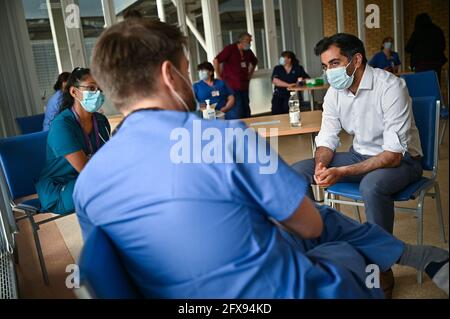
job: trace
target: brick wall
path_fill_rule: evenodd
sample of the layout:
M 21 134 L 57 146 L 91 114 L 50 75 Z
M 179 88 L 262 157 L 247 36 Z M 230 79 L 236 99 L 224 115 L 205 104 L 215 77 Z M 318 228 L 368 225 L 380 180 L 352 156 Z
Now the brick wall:
M 445 34 L 447 43 L 446 56 L 449 57 L 449 53 L 448 49 L 449 45 L 449 4 L 448 0 L 404 0 L 404 38 L 405 44 L 411 35 L 414 28 L 414 24 L 416 15 L 425 12 L 429 13 L 434 23 L 442 28 Z M 365 0 L 365 5 L 374 3 L 380 7 L 380 29 L 366 29 L 366 38 L 365 44 L 368 60 L 381 48 L 383 38 L 387 36 L 393 36 L 393 0 Z M 322 0 L 324 35 L 329 36 L 337 32 L 336 4 L 336 0 Z M 344 28 L 345 32 L 357 35 L 357 13 L 356 0 L 344 0 Z M 410 58 L 408 54 L 400 58 L 406 70 L 409 65 Z
M 356 0 L 344 0 L 343 2 L 344 24 L 344 32 L 356 35 L 358 34 L 357 21 L 357 9 Z
M 322 0 L 322 8 L 323 18 L 324 36 L 329 36 L 333 35 L 337 33 L 337 19 L 336 0 Z

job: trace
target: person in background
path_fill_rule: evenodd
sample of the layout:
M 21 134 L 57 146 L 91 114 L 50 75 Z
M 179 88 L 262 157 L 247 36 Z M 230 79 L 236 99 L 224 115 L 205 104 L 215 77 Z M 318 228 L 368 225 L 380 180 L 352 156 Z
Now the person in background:
M 60 105 L 60 113 L 55 117 L 49 130 L 47 141 L 47 154 L 46 163 L 35 186 L 41 205 L 41 210 L 59 214 L 69 213 L 74 211 L 72 195 L 76 179 L 88 161 L 110 137 L 110 126 L 105 116 L 97 112 L 101 107 L 104 101 L 104 96 L 90 73 L 89 69 L 77 68 L 69 75 Z
M 228 118 L 231 119 L 238 119 L 252 116 L 251 115 L 249 96 L 249 84 L 252 77 L 258 61 L 256 57 L 250 48 L 252 39 L 252 37 L 249 33 L 245 32 L 239 35 L 238 42 L 226 46 L 217 56 L 213 62 L 217 78 L 225 81 L 230 88 L 234 91 L 235 99 L 235 106 L 229 111 Z
M 62 72 L 58 77 L 56 82 L 53 87 L 55 92 L 49 99 L 45 111 L 45 116 L 43 124 L 43 131 L 48 131 L 51 123 L 55 117 L 59 112 L 59 106 L 61 102 L 62 97 L 64 88 L 66 84 L 67 80 L 70 75 L 70 72 Z
M 265 162 L 250 159 L 246 155 L 240 161 L 237 156 L 256 153 L 261 146 L 265 151 L 269 145 L 263 136 L 254 144 L 242 131 L 255 132 L 240 121 L 201 121 L 194 112 L 196 103 L 189 77 L 189 62 L 184 53 L 188 40 L 176 26 L 144 18 L 114 24 L 100 35 L 93 52 L 92 73 L 108 97 L 124 117 L 113 139 L 94 156 L 81 173 L 75 186 L 74 199 L 78 220 L 85 240 L 97 229 L 102 229 L 118 251 L 125 270 L 142 297 L 188 299 L 209 298 L 383 298 L 383 292 L 378 287 L 368 288 L 366 266 L 374 263 L 383 271 L 396 262 L 423 270 L 442 289 L 448 288 L 448 252 L 437 247 L 408 245 L 373 224 L 361 224 L 327 206 L 315 206 L 305 195 L 306 181 L 277 156 L 277 169 L 271 174 L 260 174 Z M 190 156 L 196 157 L 213 149 L 232 161 L 189 161 Z M 178 157 L 181 140 L 187 156 L 186 161 Z
M 397 52 L 393 51 L 393 37 L 387 37 L 383 39 L 382 44 L 381 51 L 375 54 L 369 62 L 369 65 L 375 68 L 383 69 L 389 72 L 397 74 L 399 70 L 401 63 L 399 56 Z
M 214 78 L 214 68 L 212 64 L 208 62 L 203 62 L 197 66 L 200 80 L 193 85 L 194 95 L 202 110 L 206 105 L 206 100 L 210 100 L 211 105 L 216 105 L 215 109 L 225 113 L 225 118 L 228 119 L 227 115 L 234 105 L 235 101 L 232 90 L 227 85 L 224 81 L 220 80 Z
M 275 86 L 272 101 L 272 114 L 282 114 L 290 112 L 288 102 L 290 95 L 289 91 L 286 89 L 290 86 L 295 86 L 297 82 L 301 82 L 310 77 L 299 63 L 299 62 L 294 53 L 290 51 L 285 51 L 281 53 L 279 65 L 275 66 L 272 75 L 272 82 Z
M 433 70 L 436 72 L 440 83 L 441 81 L 441 72 L 442 66 L 448 61 L 445 55 L 446 41 L 442 29 L 433 23 L 430 16 L 425 13 L 417 15 L 415 22 L 415 27 L 413 32 L 405 47 L 405 51 L 411 54 L 410 66 L 415 72 L 419 72 Z

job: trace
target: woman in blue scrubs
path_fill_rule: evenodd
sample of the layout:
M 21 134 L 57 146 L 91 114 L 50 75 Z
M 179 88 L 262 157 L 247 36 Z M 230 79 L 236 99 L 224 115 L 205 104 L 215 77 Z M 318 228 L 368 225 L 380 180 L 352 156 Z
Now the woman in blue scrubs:
M 272 82 L 275 86 L 272 101 L 272 114 L 281 114 L 288 113 L 289 111 L 288 101 L 290 96 L 289 92 L 287 88 L 310 77 L 299 63 L 299 62 L 294 53 L 290 51 L 286 51 L 281 53 L 279 64 L 274 69 L 272 75 Z
M 200 106 L 200 110 L 207 106 L 205 100 L 210 100 L 210 105 L 216 104 L 215 109 L 225 113 L 225 118 L 230 119 L 229 117 L 230 113 L 227 113 L 231 110 L 235 103 L 233 92 L 226 84 L 223 80 L 214 79 L 214 68 L 212 64 L 208 62 L 203 62 L 197 66 L 200 80 L 192 85 L 196 99 Z
M 393 37 L 386 37 L 383 41 L 381 51 L 375 54 L 369 62 L 369 65 L 375 68 L 380 68 L 392 73 L 398 73 L 399 67 L 401 64 L 398 53 L 392 50 L 393 46 Z
M 59 114 L 59 106 L 61 102 L 64 88 L 70 74 L 69 72 L 62 72 L 58 77 L 57 81 L 54 86 L 55 93 L 49 99 L 45 111 L 45 116 L 43 124 L 43 130 L 48 131 L 51 123 L 55 117 Z
M 64 91 L 60 107 L 60 112 L 53 121 L 48 134 L 47 143 L 47 155 L 46 164 L 35 186 L 41 203 L 41 211 L 47 211 L 58 214 L 73 213 L 74 209 L 72 194 L 77 177 L 94 153 L 110 138 L 110 126 L 105 116 L 97 112 L 104 103 L 104 95 L 92 77 L 89 69 L 81 68 L 76 68 L 69 77 Z

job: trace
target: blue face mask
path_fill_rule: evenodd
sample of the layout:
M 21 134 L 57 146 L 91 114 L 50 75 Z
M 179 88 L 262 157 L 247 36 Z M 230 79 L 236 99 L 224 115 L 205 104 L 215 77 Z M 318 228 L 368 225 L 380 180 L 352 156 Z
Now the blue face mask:
M 348 75 L 346 70 L 349 65 L 350 65 L 351 61 L 344 67 L 344 66 L 327 70 L 326 72 L 326 76 L 329 84 L 334 88 L 339 91 L 346 89 L 348 89 L 352 84 L 354 79 L 354 75 L 355 73 L 357 68 L 356 68 L 351 76 Z
M 280 65 L 284 66 L 286 63 L 285 58 L 284 57 L 280 57 L 279 62 Z
M 96 112 L 101 108 L 104 103 L 105 98 L 103 93 L 99 90 L 96 91 L 98 92 L 82 91 L 83 95 L 83 100 L 79 101 L 81 105 L 87 112 L 92 113 Z
M 392 42 L 385 42 L 384 44 L 384 48 L 387 49 L 391 49 L 392 47 Z
M 199 74 L 199 79 L 204 81 L 208 80 L 209 77 L 208 72 L 209 71 L 204 70 L 200 70 L 198 74 Z

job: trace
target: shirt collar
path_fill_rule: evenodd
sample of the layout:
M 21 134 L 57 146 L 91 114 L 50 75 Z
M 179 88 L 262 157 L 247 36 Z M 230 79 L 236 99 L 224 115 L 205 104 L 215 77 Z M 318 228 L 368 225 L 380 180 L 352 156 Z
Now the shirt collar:
M 361 90 L 371 90 L 373 87 L 373 68 L 367 64 L 366 64 L 364 72 L 362 78 L 355 96 L 359 94 L 357 93 Z M 353 93 L 349 90 L 347 90 L 347 92 L 349 96 L 353 96 Z

